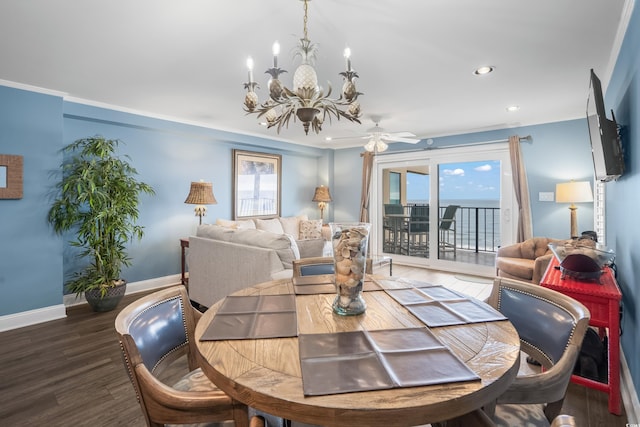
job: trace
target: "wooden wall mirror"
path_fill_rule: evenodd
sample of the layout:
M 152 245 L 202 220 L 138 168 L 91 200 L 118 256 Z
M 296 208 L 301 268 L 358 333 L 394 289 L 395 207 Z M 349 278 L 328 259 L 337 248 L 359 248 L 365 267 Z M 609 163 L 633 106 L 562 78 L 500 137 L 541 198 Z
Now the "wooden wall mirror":
M 21 199 L 23 195 L 23 156 L 15 155 L 0 155 L 0 199 Z

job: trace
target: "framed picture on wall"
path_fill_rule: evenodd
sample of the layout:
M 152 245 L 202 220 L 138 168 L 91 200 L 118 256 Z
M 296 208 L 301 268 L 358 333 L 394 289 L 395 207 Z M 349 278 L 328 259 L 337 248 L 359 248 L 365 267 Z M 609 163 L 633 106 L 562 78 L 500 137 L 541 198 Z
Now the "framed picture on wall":
M 23 156 L 19 155 L 0 155 L 0 199 L 21 199 L 23 196 Z
M 233 149 L 233 219 L 258 218 L 268 218 L 280 216 L 281 200 L 281 155 L 245 151 Z

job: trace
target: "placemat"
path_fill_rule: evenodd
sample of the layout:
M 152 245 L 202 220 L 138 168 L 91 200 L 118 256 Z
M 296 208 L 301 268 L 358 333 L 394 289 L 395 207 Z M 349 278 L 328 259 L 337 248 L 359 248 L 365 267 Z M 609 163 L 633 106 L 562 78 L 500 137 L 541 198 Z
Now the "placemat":
M 443 344 L 426 328 L 403 329 L 316 334 L 300 334 L 299 339 L 299 348 L 304 394 L 309 396 L 429 385 L 434 384 L 479 380 L 480 378 Z
M 326 294 L 336 293 L 333 274 L 328 274 L 324 275 L 300 276 L 292 278 L 294 288 L 295 295 Z M 378 284 L 368 278 L 366 278 L 363 285 L 363 292 L 383 290 Z
M 400 278 L 378 278 L 374 280 L 384 289 L 401 289 L 427 287 L 436 285 L 426 282 L 412 279 Z
M 295 299 L 294 295 L 286 294 L 284 295 L 230 296 L 226 297 L 224 301 L 200 339 L 202 341 L 240 339 L 250 339 L 292 337 L 297 336 L 297 321 Z
M 484 303 L 468 297 L 463 294 L 440 285 L 426 287 L 403 289 L 386 289 L 387 293 L 397 301 L 404 306 L 429 327 L 436 327 L 472 323 L 507 320 L 503 314 Z

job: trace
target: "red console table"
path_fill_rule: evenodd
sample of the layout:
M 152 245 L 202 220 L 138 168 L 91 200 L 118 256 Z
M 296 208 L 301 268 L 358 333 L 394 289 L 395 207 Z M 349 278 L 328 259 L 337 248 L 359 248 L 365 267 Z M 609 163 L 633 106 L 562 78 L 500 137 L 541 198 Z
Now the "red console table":
M 595 327 L 608 329 L 608 384 L 575 375 L 572 376 L 572 382 L 609 393 L 609 411 L 617 415 L 621 415 L 619 338 L 620 308 L 621 294 L 612 271 L 609 267 L 605 267 L 598 283 L 591 281 L 582 281 L 567 276 L 563 278 L 559 266 L 558 260 L 554 257 L 550 263 L 540 283 L 541 286 L 560 292 L 577 300 L 587 307 L 591 313 L 590 324 Z

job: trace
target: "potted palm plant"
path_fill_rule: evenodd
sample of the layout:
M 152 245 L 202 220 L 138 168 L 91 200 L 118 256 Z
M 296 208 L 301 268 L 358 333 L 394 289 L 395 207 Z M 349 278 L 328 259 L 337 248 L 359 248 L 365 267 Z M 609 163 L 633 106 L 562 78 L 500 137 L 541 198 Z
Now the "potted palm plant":
M 128 162 L 129 156 L 117 156 L 116 150 L 121 141 L 106 139 L 102 135 L 77 140 L 62 149 L 65 159 L 61 166 L 62 180 L 56 185 L 57 195 L 48 213 L 48 221 L 59 235 L 70 230 L 75 236 L 68 244 L 79 249 L 78 256 L 87 263 L 82 270 L 74 273 L 71 279 L 66 282 L 66 288 L 78 296 L 83 293 L 94 311 L 108 311 L 115 308 L 125 292 L 127 282 L 120 277 L 122 267 L 132 265 L 127 252 L 127 243 L 143 236 L 143 227 L 136 224 L 139 215 L 138 206 L 140 193 L 154 194 L 154 190 L 148 185 L 136 179 L 137 171 Z

